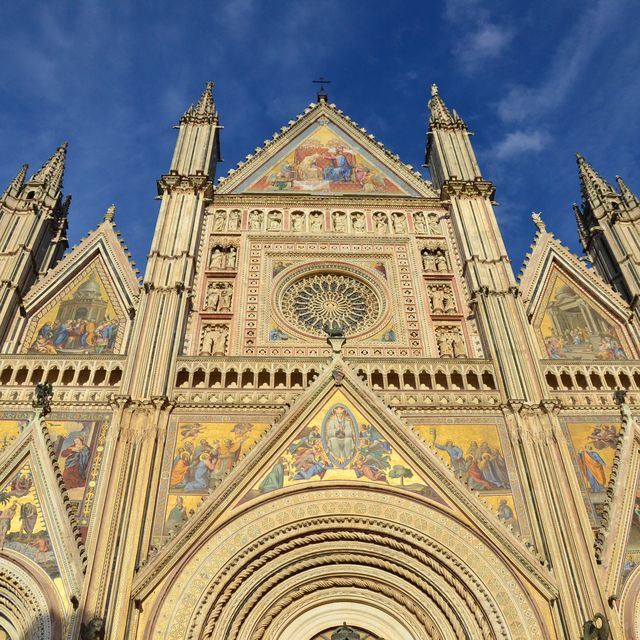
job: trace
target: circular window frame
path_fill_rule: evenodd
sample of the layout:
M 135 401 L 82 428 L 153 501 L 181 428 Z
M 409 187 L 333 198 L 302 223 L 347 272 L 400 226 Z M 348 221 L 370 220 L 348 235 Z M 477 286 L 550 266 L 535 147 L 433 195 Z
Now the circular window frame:
M 303 266 L 295 265 L 284 270 L 273 280 L 273 292 L 271 298 L 271 306 L 273 315 L 276 321 L 290 337 L 306 341 L 322 341 L 323 337 L 317 334 L 303 331 L 288 320 L 282 310 L 282 298 L 289 287 L 303 279 L 309 278 L 314 276 L 331 275 L 345 276 L 355 280 L 370 290 L 377 300 L 379 309 L 377 317 L 365 330 L 346 334 L 348 340 L 366 340 L 379 333 L 390 320 L 392 312 L 391 300 L 388 288 L 382 278 L 362 268 L 346 263 L 333 261 L 329 262 L 318 262 L 308 263 Z

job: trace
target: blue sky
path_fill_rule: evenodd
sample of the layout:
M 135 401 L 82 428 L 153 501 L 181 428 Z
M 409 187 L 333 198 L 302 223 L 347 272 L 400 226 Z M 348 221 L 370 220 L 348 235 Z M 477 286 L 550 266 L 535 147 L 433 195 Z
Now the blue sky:
M 0 12 L 3 31 L 0 46 L 0 190 L 26 161 L 35 171 L 64 139 L 70 142 L 64 190 L 74 195 L 70 216 L 70 243 L 74 243 L 99 222 L 110 203 L 117 203 L 117 223 L 140 268 L 144 265 L 157 213 L 155 181 L 168 168 L 176 134 L 172 128 L 188 104 L 197 99 L 207 79 L 215 80 L 215 97 L 221 117 L 223 162 L 217 175 L 225 173 L 316 98 L 312 80 L 322 74 L 331 79 L 328 98 L 415 168 L 423 164 L 429 87 L 435 81 L 449 107 L 456 108 L 469 125 L 483 174 L 497 185 L 497 214 L 516 273 L 534 233 L 530 212 L 540 209 L 549 228 L 574 250 L 578 250 L 571 203 L 580 198 L 574 152 L 580 151 L 607 180 L 619 174 L 640 193 L 640 129 L 637 116 L 640 103 L 640 3 L 635 0 L 604 0 L 521 2 L 497 0 L 389 1 L 219 0 L 208 2 L 55 1 L 5 2 Z

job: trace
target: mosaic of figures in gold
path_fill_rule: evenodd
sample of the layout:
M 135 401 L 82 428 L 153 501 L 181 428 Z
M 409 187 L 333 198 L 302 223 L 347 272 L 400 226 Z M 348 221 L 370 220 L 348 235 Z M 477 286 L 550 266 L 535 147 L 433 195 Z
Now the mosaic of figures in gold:
M 394 486 L 440 501 L 437 495 L 399 454 L 375 424 L 364 416 L 354 404 L 340 391 L 334 393 L 308 423 L 300 429 L 293 440 L 267 474 L 266 473 L 243 500 L 254 498 L 286 487 L 295 486 L 310 482 L 329 481 L 362 481 Z
M 185 422 L 178 423 L 175 443 L 170 461 L 168 494 L 165 516 L 165 533 L 174 532 L 189 518 L 205 495 L 217 487 L 236 464 L 242 455 L 246 454 L 268 427 L 267 423 L 231 422 Z
M 52 354 L 64 353 L 90 354 L 113 353 L 115 348 L 120 324 L 112 302 L 98 272 L 94 269 L 71 291 L 41 317 L 39 318 L 34 337 L 28 350 L 35 353 Z
M 10 481 L 0 491 L 0 549 L 4 547 L 15 551 L 25 556 L 40 566 L 54 579 L 59 576 L 59 571 L 35 486 L 30 464 L 25 464 L 15 474 Z
M 53 418 L 46 422 L 51 437 L 69 499 L 75 504 L 78 522 L 83 539 L 86 540 L 102 465 L 109 420 L 86 415 L 87 419 L 60 420 Z
M 471 490 L 481 492 L 484 499 L 505 523 L 517 528 L 517 517 L 513 499 L 511 482 L 498 431 L 495 424 L 478 425 L 474 424 L 461 424 L 457 425 L 415 425 L 414 430 L 420 438 L 434 446 L 437 455 L 451 467 L 455 474 L 463 480 Z
M 13 443 L 18 437 L 24 428 L 28 425 L 29 421 L 28 419 L 0 419 L 0 451 Z
M 548 357 L 554 359 L 580 359 L 619 360 L 631 357 L 629 349 L 617 328 L 566 280 L 557 274 L 546 302 L 546 307 L 538 325 Z
M 327 122 L 311 127 L 311 132 L 299 140 L 295 141 L 275 157 L 258 176 L 249 178 L 248 183 L 244 190 L 248 192 L 267 192 L 271 191 L 286 192 L 393 194 L 402 194 L 413 190 L 404 185 L 384 167 L 372 158 L 362 147 L 346 136 L 335 126 Z
M 566 427 L 573 450 L 574 462 L 578 475 L 580 483 L 584 491 L 590 494 L 601 494 L 605 492 L 614 456 L 619 433 L 619 426 L 613 423 L 595 422 L 570 422 Z
M 636 567 L 640 566 L 640 476 L 636 484 L 634 505 L 631 524 L 625 551 L 622 577 L 623 581 L 626 580 Z

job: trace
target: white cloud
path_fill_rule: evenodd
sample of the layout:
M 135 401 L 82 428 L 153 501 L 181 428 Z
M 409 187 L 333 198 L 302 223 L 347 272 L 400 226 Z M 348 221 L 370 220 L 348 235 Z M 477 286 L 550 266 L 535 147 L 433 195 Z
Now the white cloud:
M 533 152 L 540 152 L 547 146 L 550 141 L 550 137 L 547 133 L 539 131 L 533 131 L 529 132 L 518 130 L 507 134 L 492 150 L 492 155 L 499 160 L 504 160 L 524 153 Z
M 497 58 L 512 41 L 514 34 L 511 29 L 491 22 L 485 22 L 475 26 L 473 31 L 465 38 L 464 43 L 456 46 L 456 54 L 466 72 L 470 72 L 475 70 L 486 61 Z
M 579 77 L 586 69 L 591 58 L 598 47 L 606 37 L 620 13 L 620 9 L 628 0 L 599 0 L 590 9 L 582 11 L 576 25 L 561 42 L 554 54 L 546 77 L 539 87 L 519 86 L 511 88 L 507 95 L 498 103 L 498 111 L 501 118 L 508 122 L 520 122 L 530 118 L 543 115 L 558 107 L 567 97 L 571 88 Z
M 475 71 L 482 63 L 499 57 L 511 42 L 514 36 L 513 28 L 492 19 L 489 11 L 483 4 L 482 0 L 447 0 L 445 4 L 445 19 L 458 29 L 456 33 L 456 42 L 453 48 L 454 54 L 462 66 L 463 70 L 468 73 Z

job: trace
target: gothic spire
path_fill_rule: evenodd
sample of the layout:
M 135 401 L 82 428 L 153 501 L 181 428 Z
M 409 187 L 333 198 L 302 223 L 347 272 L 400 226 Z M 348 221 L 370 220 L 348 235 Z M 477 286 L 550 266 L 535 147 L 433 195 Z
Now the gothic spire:
M 437 126 L 444 127 L 465 127 L 464 123 L 455 110 L 452 112 L 448 109 L 440 95 L 436 84 L 432 84 L 431 89 L 431 98 L 428 103 L 430 111 L 430 123 L 431 127 Z
M 620 176 L 616 176 L 616 181 L 618 185 L 620 192 L 625 203 L 630 209 L 639 206 L 640 202 L 638 198 L 624 182 Z
M 212 93 L 214 83 L 210 80 L 206 85 L 204 90 L 198 102 L 195 106 L 191 105 L 187 110 L 181 119 L 181 123 L 190 123 L 194 124 L 207 123 L 212 123 L 217 117 L 215 105 Z
M 578 164 L 582 195 L 585 202 L 592 204 L 605 194 L 616 194 L 613 189 L 593 168 L 579 153 L 576 153 L 577 162 Z
M 69 144 L 65 141 L 42 167 L 39 171 L 30 178 L 29 182 L 43 183 L 47 184 L 48 188 L 57 191 L 61 189 L 65 166 L 66 152 Z
M 17 194 L 23 186 L 26 176 L 28 169 L 28 164 L 24 164 L 21 168 L 18 173 L 8 186 L 3 195 L 6 195 L 10 193 Z

